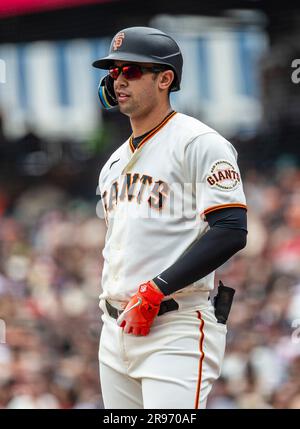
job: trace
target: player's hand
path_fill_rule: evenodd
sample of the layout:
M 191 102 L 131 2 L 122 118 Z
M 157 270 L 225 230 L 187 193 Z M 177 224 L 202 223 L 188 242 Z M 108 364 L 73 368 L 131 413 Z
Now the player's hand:
M 161 302 L 165 295 L 157 289 L 149 281 L 140 285 L 137 293 L 132 296 L 125 309 L 117 320 L 117 324 L 128 334 L 139 335 L 143 336 L 148 335 L 152 324 L 159 311 Z

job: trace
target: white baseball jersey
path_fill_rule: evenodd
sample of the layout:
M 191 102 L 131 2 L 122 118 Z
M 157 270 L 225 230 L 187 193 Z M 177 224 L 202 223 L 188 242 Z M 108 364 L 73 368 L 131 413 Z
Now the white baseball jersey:
M 174 112 L 141 141 L 136 150 L 130 138 L 114 152 L 101 170 L 99 184 L 108 229 L 103 253 L 104 261 L 101 298 L 125 302 L 135 293 L 140 284 L 153 278 L 176 262 L 209 228 L 204 216 L 215 210 L 228 207 L 246 207 L 246 202 L 237 161 L 237 153 L 233 146 L 216 131 L 194 118 L 180 113 Z M 214 271 L 207 276 L 176 292 L 172 297 L 194 293 L 195 289 L 206 291 L 214 289 Z

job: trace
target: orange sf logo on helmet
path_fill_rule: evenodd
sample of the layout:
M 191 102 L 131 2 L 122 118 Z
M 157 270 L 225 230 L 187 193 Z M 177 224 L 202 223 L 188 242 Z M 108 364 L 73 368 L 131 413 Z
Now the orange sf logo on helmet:
M 119 33 L 118 33 L 115 38 L 114 41 L 113 45 L 113 49 L 114 51 L 120 48 L 123 42 L 123 40 L 125 37 L 125 33 L 123 32 Z

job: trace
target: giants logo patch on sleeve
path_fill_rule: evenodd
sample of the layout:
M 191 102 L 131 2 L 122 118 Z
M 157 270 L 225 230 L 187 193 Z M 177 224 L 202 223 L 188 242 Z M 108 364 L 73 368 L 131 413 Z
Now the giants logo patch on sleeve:
M 219 160 L 214 162 L 210 169 L 206 177 L 206 180 L 210 187 L 218 189 L 225 191 L 230 191 L 235 189 L 239 186 L 241 182 L 239 173 L 237 172 L 235 167 L 228 161 L 224 160 Z

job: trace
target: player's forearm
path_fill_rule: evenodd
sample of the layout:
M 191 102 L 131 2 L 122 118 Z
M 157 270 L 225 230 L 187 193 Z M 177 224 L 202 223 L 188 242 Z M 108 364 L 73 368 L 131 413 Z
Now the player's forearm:
M 192 246 L 186 254 L 158 276 L 153 279 L 154 282 L 165 295 L 169 295 L 202 278 L 218 268 L 246 245 L 247 232 L 241 229 L 237 230 L 215 226 L 210 229 L 203 237 Z

